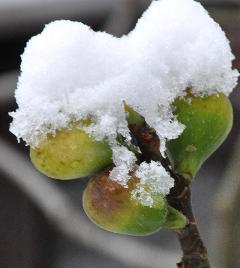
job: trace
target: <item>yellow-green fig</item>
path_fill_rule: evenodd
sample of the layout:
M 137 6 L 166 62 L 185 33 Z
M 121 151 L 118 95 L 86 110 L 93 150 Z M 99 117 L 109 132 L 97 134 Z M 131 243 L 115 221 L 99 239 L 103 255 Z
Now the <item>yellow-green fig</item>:
M 65 180 L 79 178 L 92 175 L 102 170 L 112 163 L 112 153 L 110 148 L 106 142 L 93 140 L 87 133 L 77 126 L 72 126 L 71 128 L 59 130 L 53 135 L 48 135 L 47 139 L 40 143 L 38 147 L 30 149 L 30 155 L 32 162 L 37 169 L 48 177 Z
M 228 98 L 223 94 L 217 94 L 209 96 L 194 96 L 189 93 L 186 97 L 177 99 L 173 104 L 174 112 L 180 122 L 186 126 L 186 127 L 182 134 L 175 140 L 170 140 L 167 144 L 167 153 L 176 172 L 182 175 L 187 179 L 191 180 L 195 175 L 203 163 L 222 143 L 226 138 L 232 127 L 233 117 L 232 106 Z
M 159 230 L 165 222 L 168 212 L 168 207 L 167 202 L 163 196 L 159 194 L 153 198 L 154 200 L 152 207 L 142 205 L 138 200 L 132 198 L 131 192 L 139 181 L 135 176 L 131 178 L 128 184 L 128 188 L 124 187 L 116 182 L 109 179 L 109 170 L 106 170 L 101 174 L 91 179 L 86 188 L 83 197 L 83 207 L 88 217 L 97 225 L 102 228 L 111 232 L 138 236 L 147 235 L 155 232 Z

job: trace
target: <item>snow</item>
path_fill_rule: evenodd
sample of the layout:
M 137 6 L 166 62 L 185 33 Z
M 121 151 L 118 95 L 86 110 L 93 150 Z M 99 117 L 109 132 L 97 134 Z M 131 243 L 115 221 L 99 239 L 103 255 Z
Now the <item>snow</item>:
M 127 149 L 126 147 L 122 146 L 114 146 L 112 150 L 113 154 L 113 162 L 115 166 L 110 173 L 110 179 L 111 179 L 117 182 L 127 188 L 127 184 L 131 177 L 129 174 L 130 171 L 133 171 L 136 165 L 136 161 L 137 161 L 135 154 Z
M 224 32 L 209 16 L 199 3 L 189 0 L 164 0 L 153 2 L 137 24 L 135 29 L 128 35 L 121 38 L 116 38 L 104 32 L 95 32 L 81 22 L 59 21 L 48 24 L 42 33 L 34 37 L 29 41 L 22 57 L 21 74 L 16 92 L 16 97 L 19 109 L 12 115 L 14 119 L 10 130 L 19 138 L 23 138 L 29 145 L 36 146 L 49 132 L 53 132 L 57 129 L 67 127 L 72 120 L 79 120 L 86 116 L 100 114 L 115 117 L 111 132 L 124 128 L 124 112 L 122 108 L 122 99 L 145 116 L 149 124 L 155 127 L 160 137 L 166 139 L 174 139 L 182 132 L 183 128 L 177 121 L 172 119 L 170 104 L 176 97 L 184 94 L 184 90 L 188 87 L 192 87 L 195 93 L 207 93 L 222 92 L 228 95 L 236 85 L 238 73 L 232 69 L 233 56 Z
M 144 162 L 140 165 L 134 175 L 140 179 L 139 185 L 138 183 L 137 188 L 133 190 L 132 195 L 133 198 L 139 200 L 141 204 L 152 207 L 153 205 L 154 207 L 154 199 L 152 196 L 156 193 L 165 196 L 169 194 L 170 190 L 174 185 L 174 179 L 170 177 L 170 176 L 166 171 L 161 165 L 161 164 L 154 161 L 150 162 L 152 163 L 148 163 Z
M 210 18 L 208 14 L 200 4 L 192 0 L 162 0 L 152 2 L 149 8 L 143 15 L 132 32 L 125 36 L 118 38 L 104 32 L 95 32 L 85 25 L 79 22 L 65 21 L 56 21 L 47 25 L 42 33 L 32 38 L 28 43 L 22 57 L 21 72 L 16 91 L 16 99 L 19 107 L 16 112 L 11 113 L 13 120 L 10 129 L 16 136 L 18 140 L 22 138 L 29 146 L 36 147 L 46 138 L 48 133 L 53 133 L 58 129 L 67 128 L 71 122 L 78 121 L 90 117 L 93 123 L 85 128 L 86 131 L 98 140 L 105 138 L 113 148 L 117 146 L 116 140 L 117 132 L 130 141 L 129 132 L 122 103 L 124 101 L 145 117 L 148 124 L 155 129 L 161 140 L 161 152 L 165 150 L 165 141 L 176 138 L 181 134 L 184 128 L 172 114 L 171 104 L 176 98 L 185 94 L 187 88 L 191 87 L 194 94 L 211 94 L 222 92 L 228 96 L 236 85 L 238 77 L 238 72 L 232 69 L 233 56 L 227 38 L 219 25 Z M 130 168 L 123 158 L 116 166 L 111 175 L 119 181 Z M 126 180 L 121 182 L 126 185 Z M 121 159 L 122 151 L 119 156 Z

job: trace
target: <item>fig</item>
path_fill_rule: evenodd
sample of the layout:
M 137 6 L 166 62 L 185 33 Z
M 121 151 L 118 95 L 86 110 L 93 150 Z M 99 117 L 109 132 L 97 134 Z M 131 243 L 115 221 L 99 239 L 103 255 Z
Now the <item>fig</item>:
M 186 127 L 182 134 L 176 139 L 168 141 L 167 146 L 167 154 L 176 173 L 181 174 L 185 179 L 190 180 L 194 177 L 199 169 L 207 158 L 221 145 L 228 135 L 232 127 L 233 119 L 233 115 L 232 106 L 228 98 L 223 94 L 216 94 L 208 96 L 194 96 L 189 93 L 186 97 L 176 99 L 173 105 L 174 113 L 179 121 L 186 126 Z
M 157 232 L 162 226 L 165 223 L 168 212 L 168 205 L 164 196 L 160 194 L 154 194 L 153 199 L 154 201 L 152 206 L 145 206 L 138 200 L 132 197 L 131 191 L 135 188 L 139 181 L 136 177 L 132 176 L 128 183 L 128 187 L 123 186 L 114 181 L 109 178 L 109 168 L 103 172 L 90 180 L 83 194 L 83 206 L 86 213 L 90 220 L 101 228 L 116 233 L 139 236 L 151 234 Z
M 109 146 L 106 142 L 93 140 L 87 133 L 77 126 L 72 126 L 74 127 L 59 130 L 53 135 L 48 135 L 47 139 L 40 143 L 38 147 L 30 149 L 30 156 L 33 164 L 40 172 L 51 178 L 63 180 L 67 180 L 80 178 L 93 175 L 107 167 L 112 163 L 112 152 Z

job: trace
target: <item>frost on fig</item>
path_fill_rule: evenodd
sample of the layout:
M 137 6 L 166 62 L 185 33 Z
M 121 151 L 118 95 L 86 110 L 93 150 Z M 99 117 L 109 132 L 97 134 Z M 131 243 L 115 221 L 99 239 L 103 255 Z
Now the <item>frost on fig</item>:
M 36 147 L 50 135 L 61 129 L 66 129 L 73 122 L 78 122 L 87 117 L 91 117 L 92 123 L 84 129 L 94 140 L 106 140 L 112 148 L 116 167 L 112 172 L 111 177 L 117 178 L 119 182 L 126 185 L 129 171 L 133 169 L 135 160 L 130 151 L 124 154 L 122 150 L 116 149 L 119 145 L 116 141 L 118 133 L 129 142 L 130 136 L 122 103 L 124 101 L 145 118 L 147 123 L 156 130 L 161 140 L 161 153 L 165 152 L 165 145 L 167 141 L 178 138 L 184 129 L 184 125 L 178 121 L 172 110 L 171 104 L 178 98 L 186 95 L 186 89 L 191 88 L 193 95 L 211 95 L 217 93 L 224 93 L 227 97 L 236 85 L 239 73 L 231 68 L 234 57 L 231 51 L 228 40 L 219 25 L 210 18 L 208 14 L 198 2 L 191 0 L 164 0 L 153 1 L 149 8 L 139 20 L 134 30 L 120 39 L 104 32 L 95 32 L 85 25 L 79 22 L 63 21 L 56 21 L 47 25 L 41 34 L 34 37 L 29 41 L 22 57 L 21 72 L 16 91 L 18 110 L 10 114 L 13 118 L 11 129 L 18 139 L 22 139 L 32 147 Z M 137 172 L 145 168 L 147 173 L 151 165 L 142 164 Z M 163 180 L 159 179 L 159 186 L 154 189 L 161 189 Z M 150 199 L 144 198 L 147 202 L 151 204 Z M 159 165 L 154 169 L 160 169 Z
M 159 163 L 152 161 L 152 162 L 148 164 L 149 163 L 144 162 L 140 165 L 135 173 L 135 176 L 140 180 L 137 186 L 132 192 L 132 197 L 135 199 L 139 200 L 143 205 L 152 207 L 154 204 L 154 194 L 162 194 L 162 196 L 167 196 L 165 195 L 169 194 L 170 190 L 174 185 L 174 180 Z
M 114 146 L 112 152 L 113 156 L 112 156 L 115 166 L 110 173 L 110 178 L 123 186 L 127 187 L 128 182 L 131 177 L 129 174 L 130 171 L 133 171 L 134 168 L 137 160 L 135 154 L 127 149 L 126 147 L 122 146 Z

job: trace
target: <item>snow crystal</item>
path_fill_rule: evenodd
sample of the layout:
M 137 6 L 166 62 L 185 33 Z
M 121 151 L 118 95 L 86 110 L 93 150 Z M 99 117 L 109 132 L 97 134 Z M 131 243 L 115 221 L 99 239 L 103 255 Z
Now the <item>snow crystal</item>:
M 170 176 L 166 171 L 161 165 L 161 164 L 154 161 L 150 162 L 152 163 L 148 163 L 144 162 L 140 165 L 134 175 L 140 179 L 140 181 L 137 187 L 133 190 L 132 195 L 133 198 L 139 200 L 143 205 L 150 206 L 150 207 L 154 205 L 154 200 L 151 196 L 155 193 L 164 195 L 165 196 L 169 194 L 170 190 L 174 185 L 174 179 L 170 177 Z

